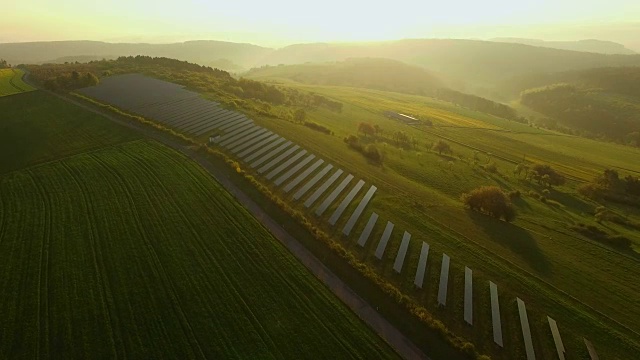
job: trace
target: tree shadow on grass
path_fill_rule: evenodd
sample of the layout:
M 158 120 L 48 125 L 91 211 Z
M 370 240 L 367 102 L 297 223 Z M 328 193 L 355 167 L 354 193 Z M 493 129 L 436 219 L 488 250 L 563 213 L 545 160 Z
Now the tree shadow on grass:
M 552 273 L 551 265 L 546 256 L 538 246 L 535 239 L 524 229 L 513 224 L 498 220 L 471 210 L 467 210 L 468 215 L 476 225 L 484 231 L 492 240 L 516 254 L 526 262 L 538 273 L 542 275 L 548 275 Z

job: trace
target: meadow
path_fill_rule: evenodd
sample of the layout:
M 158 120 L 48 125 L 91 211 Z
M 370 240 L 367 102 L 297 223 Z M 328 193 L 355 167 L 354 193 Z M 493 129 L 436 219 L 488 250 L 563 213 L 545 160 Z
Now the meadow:
M 494 358 L 516 358 L 524 352 L 515 302 L 516 296 L 526 301 L 537 354 L 550 359 L 555 351 L 546 317 L 557 319 L 568 355 L 587 356 L 582 337 L 591 338 L 602 357 L 625 359 L 640 351 L 638 294 L 640 290 L 634 280 L 640 273 L 638 255 L 640 240 L 635 229 L 610 222 L 598 224 L 593 217 L 595 208 L 603 205 L 577 195 L 576 186 L 613 167 L 624 173 L 638 174 L 638 149 L 565 135 L 478 113 L 429 98 L 362 89 L 303 85 L 287 82 L 285 86 L 314 92 L 344 104 L 341 114 L 318 109 L 307 112 L 307 119 L 329 128 L 335 135 L 321 134 L 307 127 L 280 119 L 255 117 L 256 122 L 300 144 L 319 156 L 378 186 L 379 190 L 370 206 L 381 218 L 395 222 L 396 228 L 381 262 L 372 255 L 385 224 L 379 222 L 364 249 L 355 244 L 370 214 L 364 213 L 350 238 L 341 235 L 342 221 L 333 228 L 326 224 L 328 215 L 318 218 L 289 195 L 272 188 L 334 237 L 341 240 L 344 246 L 409 296 L 423 304 L 454 331 L 473 341 L 482 353 L 488 353 Z M 460 194 L 482 185 L 497 185 L 508 191 L 520 191 L 522 197 L 514 200 L 519 216 L 513 223 L 505 223 L 466 210 L 459 200 Z M 549 163 L 567 177 L 567 184 L 549 189 L 513 173 L 515 166 L 521 162 Z M 357 135 L 362 143 L 375 143 L 385 154 L 383 166 L 370 163 L 359 153 L 349 149 L 342 139 L 349 134 L 356 135 L 359 122 L 373 123 L 384 130 L 376 136 Z M 578 223 L 591 224 L 630 238 L 634 244 L 632 252 L 623 252 L 586 238 L 568 228 Z M 492 343 L 487 283 L 490 279 L 498 284 L 504 307 L 505 349 L 500 349 Z M 480 301 L 475 308 L 478 319 L 471 328 L 462 321 L 463 266 L 474 269 L 475 297 Z M 452 256 L 452 281 L 449 294 L 452 304 L 440 309 L 435 302 L 442 252 Z M 414 288 L 413 279 L 422 240 L 432 245 L 424 290 Z M 413 235 L 402 275 L 393 272 L 392 265 L 402 235 L 402 229 Z M 418 125 L 410 126 L 382 116 L 386 110 L 418 115 L 431 121 L 433 126 Z M 636 222 L 639 218 L 637 210 L 607 202 L 607 208 Z M 396 146 L 391 135 L 401 130 L 418 142 L 406 148 Z M 453 146 L 453 154 L 439 154 L 430 149 L 432 143 L 444 138 Z M 482 168 L 492 162 L 499 170 L 494 173 Z M 544 203 L 537 198 L 545 195 Z
M 23 79 L 24 71 L 20 69 L 7 68 L 3 69 L 0 69 L 0 97 L 36 90 L 34 88 L 24 82 Z
M 393 358 L 397 355 L 309 272 L 196 163 L 175 151 L 114 124 L 45 93 L 38 92 L 11 97 L 17 103 L 1 101 L 0 112 L 13 111 L 10 123 L 4 116 L 0 125 L 22 136 L 12 142 L 18 154 L 46 139 L 46 146 L 3 166 L 0 178 L 0 289 L 7 289 L 0 300 L 0 358 L 87 358 L 91 357 L 164 358 L 304 358 L 311 354 L 323 358 Z M 35 139 L 15 127 L 40 130 Z M 64 126 L 75 129 L 74 136 L 64 136 Z M 35 109 L 21 114 L 14 109 L 28 107 Z

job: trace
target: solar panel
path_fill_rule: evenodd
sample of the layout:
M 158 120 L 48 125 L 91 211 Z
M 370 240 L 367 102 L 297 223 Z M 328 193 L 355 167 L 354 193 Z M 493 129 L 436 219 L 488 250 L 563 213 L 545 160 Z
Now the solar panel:
M 446 305 L 447 297 L 448 283 L 448 279 L 449 267 L 450 259 L 448 255 L 444 254 L 443 255 L 441 269 L 439 288 L 438 295 L 438 304 L 444 306 Z
M 394 227 L 394 224 L 389 221 L 388 221 L 380 240 L 376 249 L 375 255 L 378 259 L 382 259 L 385 250 L 390 237 Z
M 378 188 L 376 186 L 372 185 L 358 205 L 349 219 L 346 224 L 342 231 L 343 234 L 348 236 L 353 228 L 353 227 L 361 215 L 364 209 L 367 205 L 374 194 Z
M 427 262 L 429 250 L 429 244 L 423 242 L 422 244 L 420 256 L 415 276 L 414 283 L 418 288 L 422 288 L 423 286 L 424 277 L 426 269 Z
M 517 301 L 522 331 L 524 341 L 527 360 L 535 360 L 535 354 L 533 345 L 531 335 L 525 304 L 520 298 L 517 298 Z
M 593 345 L 590 341 L 585 338 L 583 338 L 585 344 L 589 353 L 591 360 L 599 360 L 598 354 L 597 353 Z
M 315 212 L 316 215 L 319 216 L 323 214 L 324 212 L 342 192 L 354 177 L 350 173 L 330 194 L 321 204 Z
M 294 145 L 294 146 L 287 150 L 283 153 L 279 155 L 260 168 L 257 173 L 263 173 L 267 171 L 279 163 L 294 152 L 298 150 L 300 148 L 299 145 Z
M 375 213 L 372 213 L 365 227 L 358 240 L 358 245 L 362 247 L 364 247 L 378 218 L 378 214 L 374 212 Z
M 275 156 L 282 151 L 291 145 L 292 143 L 291 141 L 287 141 L 287 142 L 281 145 L 267 154 L 250 164 L 250 167 L 256 167 L 262 164 L 269 159 Z
M 235 154 L 237 154 L 242 151 L 270 137 L 276 138 L 277 136 L 272 133 L 272 132 L 265 129 L 266 131 L 258 136 L 249 140 L 245 142 L 242 142 L 238 145 L 234 147 L 231 147 L 231 152 Z
M 306 150 L 302 150 L 294 155 L 294 156 L 290 158 L 282 164 L 277 167 L 268 174 L 267 173 L 266 179 L 270 180 L 292 165 L 292 164 L 298 160 L 308 152 Z
M 229 143 L 224 145 L 228 150 L 235 148 L 239 145 L 246 143 L 259 136 L 269 131 L 263 127 L 257 126 L 249 132 L 242 135 L 238 135 L 235 139 L 229 141 Z
M 469 267 L 465 267 L 465 281 L 464 304 L 464 319 L 469 325 L 473 325 L 473 280 L 472 271 Z
M 402 241 L 394 263 L 393 269 L 398 273 L 402 273 L 401 272 L 408 248 L 409 242 L 410 242 L 411 234 L 406 231 L 405 231 L 403 235 Z
M 334 212 L 329 220 L 330 225 L 335 225 L 335 224 L 342 214 L 346 208 L 357 194 L 363 186 L 365 182 L 363 180 L 359 180 L 357 184 L 354 187 L 343 200 L 338 207 Z
M 503 343 L 501 323 L 501 317 L 500 313 L 498 292 L 496 284 L 490 281 L 489 283 L 490 285 L 491 307 L 492 317 L 492 325 L 494 342 L 503 348 Z
M 276 134 L 274 134 L 266 139 L 262 141 L 239 153 L 238 157 L 242 159 L 246 162 L 252 161 L 256 157 L 261 155 L 272 148 L 285 141 L 285 139 Z
M 220 143 L 219 141 L 220 146 L 225 147 L 225 148 L 232 143 L 238 140 L 238 139 L 242 139 L 264 128 L 255 125 L 255 124 L 251 123 L 250 126 L 242 128 L 242 130 L 237 130 L 232 133 L 228 133 L 222 136 Z
M 327 166 L 325 167 L 308 182 L 299 190 L 294 195 L 294 200 L 298 200 L 300 198 L 312 187 L 320 180 L 333 168 L 333 164 L 327 164 Z
M 560 335 L 556 321 L 548 316 L 547 316 L 550 328 L 554 341 L 557 353 L 559 360 L 565 360 L 565 349 Z
M 339 169 L 323 184 L 322 186 L 315 191 L 312 195 L 304 204 L 304 206 L 308 208 L 308 207 L 312 206 L 315 201 L 334 183 L 343 172 L 343 170 Z
M 299 163 L 294 166 L 293 168 L 289 169 L 286 173 L 281 176 L 274 182 L 276 186 L 280 186 L 283 182 L 289 179 L 292 175 L 296 173 L 305 166 L 316 157 L 315 156 L 314 154 L 311 154 L 308 156 Z

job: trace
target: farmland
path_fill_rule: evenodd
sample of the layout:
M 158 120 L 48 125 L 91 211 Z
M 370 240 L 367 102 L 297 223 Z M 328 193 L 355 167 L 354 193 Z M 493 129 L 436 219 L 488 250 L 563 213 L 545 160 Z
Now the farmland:
M 259 159 L 243 151 L 236 153 L 226 145 L 238 142 L 230 138 L 219 143 L 224 151 L 239 161 L 238 170 L 243 169 L 329 234 L 359 261 L 358 269 L 367 266 L 412 301 L 420 305 L 454 332 L 473 342 L 479 351 L 498 359 L 524 358 L 525 348 L 520 326 L 519 309 L 526 305 L 535 352 L 542 358 L 554 358 L 555 348 L 546 316 L 556 319 L 568 356 L 587 357 L 587 351 L 582 338 L 591 339 L 600 355 L 616 359 L 632 358 L 640 349 L 638 338 L 640 313 L 637 304 L 639 289 L 635 280 L 640 274 L 638 263 L 639 238 L 634 228 L 612 222 L 597 223 L 593 213 L 601 204 L 578 195 L 576 187 L 611 167 L 632 173 L 638 172 L 637 149 L 569 136 L 494 117 L 428 98 L 380 91 L 338 87 L 312 86 L 287 83 L 287 87 L 303 92 L 311 91 L 341 104 L 341 113 L 320 107 L 307 109 L 306 119 L 329 129 L 329 134 L 319 132 L 291 119 L 252 114 L 251 119 L 278 135 L 257 141 L 258 147 L 249 147 Z M 327 186 L 326 177 L 310 186 L 301 198 L 295 196 L 306 181 L 320 175 L 324 165 L 312 170 L 305 181 L 289 192 L 272 182 L 264 165 L 272 168 L 299 149 L 289 146 L 303 146 L 304 150 L 334 166 L 331 177 L 343 170 Z M 520 192 L 514 201 L 519 217 L 512 223 L 502 222 L 465 209 L 459 199 L 461 194 L 481 185 L 497 185 L 509 192 Z M 348 191 L 334 193 L 348 176 L 362 179 L 379 189 L 348 237 L 341 234 L 347 215 L 330 227 L 330 220 Z M 515 165 L 521 163 L 548 163 L 567 177 L 567 184 L 550 188 L 514 173 Z M 585 237 L 571 229 L 581 223 L 605 229 L 609 233 L 628 237 L 633 242 L 630 250 L 619 250 Z M 493 343 L 488 281 L 498 284 L 504 340 L 504 349 Z M 464 266 L 473 270 L 474 318 L 473 327 L 463 321 Z M 342 139 L 354 134 L 362 145 L 376 145 L 384 155 L 382 164 L 371 163 L 357 151 L 351 150 Z M 439 307 L 437 300 L 443 253 L 451 258 L 447 303 Z M 431 245 L 423 289 L 416 288 L 413 282 L 423 241 Z M 386 110 L 411 114 L 430 121 L 409 125 L 383 117 Z M 392 268 L 405 230 L 412 235 L 401 272 Z M 357 246 L 358 238 L 373 211 L 380 217 L 364 247 Z M 634 223 L 638 222 L 637 209 L 606 202 L 607 208 Z M 384 253 L 375 254 L 385 226 L 389 221 L 395 224 Z M 403 329 L 414 335 L 412 339 L 429 350 L 423 329 L 406 325 Z M 357 133 L 360 121 L 378 125 L 382 131 L 373 136 Z M 433 152 L 431 145 L 442 138 L 452 146 L 453 154 Z M 360 192 L 347 207 L 343 214 L 351 214 L 362 196 Z M 393 135 L 402 131 L 413 141 L 401 145 Z M 365 290 L 363 296 L 375 305 L 386 305 Z M 252 124 L 236 124 L 237 131 L 250 131 Z M 392 317 L 399 312 L 387 307 L 381 310 Z M 304 205 L 317 191 L 319 195 L 314 204 Z M 302 239 L 311 248 L 320 249 L 307 239 Z M 201 134 L 200 141 L 209 141 L 209 134 Z M 400 316 L 397 323 L 410 322 Z
M 179 153 L 152 141 L 143 139 L 99 117 L 39 92 L 11 97 L 20 100 L 20 104 L 0 103 L 0 111 L 27 104 L 38 112 L 16 114 L 13 122 L 0 125 L 13 131 L 24 123 L 35 128 L 38 123 L 51 138 L 40 154 L 36 153 L 3 167 L 0 182 L 0 289 L 13 289 L 0 299 L 0 358 L 90 358 L 97 354 L 109 358 L 303 358 L 311 354 L 323 358 L 395 358 L 393 351 L 309 273 L 202 168 Z M 86 124 L 77 130 L 77 142 L 57 134 L 59 125 L 73 127 L 73 118 L 79 116 Z M 96 144 L 88 140 L 105 133 L 113 134 Z M 47 114 L 53 113 L 57 122 L 47 128 Z M 33 141 L 26 134 L 20 138 L 25 145 Z M 28 147 L 14 140 L 15 147 Z M 49 148 L 61 149 L 51 154 Z
M 24 71 L 20 69 L 7 68 L 3 69 L 0 68 L 0 97 L 16 94 L 24 92 L 32 91 L 35 89 L 24 82 L 22 78 L 24 74 Z

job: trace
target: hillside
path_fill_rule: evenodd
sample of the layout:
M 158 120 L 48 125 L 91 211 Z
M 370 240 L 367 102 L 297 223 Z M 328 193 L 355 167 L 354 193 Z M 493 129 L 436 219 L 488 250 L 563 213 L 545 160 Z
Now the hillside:
M 249 68 L 264 56 L 272 51 L 271 49 L 249 44 L 215 41 L 189 41 L 181 43 L 159 44 L 110 43 L 94 41 L 59 41 L 51 42 L 11 43 L 0 44 L 0 57 L 5 59 L 12 64 L 19 64 L 53 62 L 63 62 L 69 59 L 92 59 L 113 58 L 121 56 L 143 55 L 173 58 L 208 66 L 221 64 L 228 67 L 224 70 L 237 70 L 241 68 Z
M 505 91 L 513 96 L 521 92 L 520 103 L 551 118 L 551 122 L 547 121 L 547 126 L 557 123 L 590 136 L 602 137 L 619 142 L 637 145 L 639 143 L 637 134 L 640 130 L 640 67 L 623 67 L 619 68 L 601 68 L 552 74 L 544 74 L 516 79 L 504 86 Z
M 433 95 L 435 90 L 444 86 L 441 80 L 423 68 L 388 59 L 362 58 L 352 58 L 341 62 L 321 63 L 311 63 L 299 65 L 267 66 L 253 69 L 242 75 L 256 80 L 272 78 L 283 78 L 306 84 L 343 86 L 358 87 L 413 94 L 426 95 Z
M 536 39 L 516 38 L 504 37 L 491 39 L 489 41 L 509 43 L 515 43 L 534 46 L 551 48 L 575 51 L 588 52 L 606 54 L 622 54 L 626 55 L 637 54 L 634 51 L 627 48 L 623 45 L 615 42 L 591 39 L 575 41 L 548 41 Z
M 458 90 L 488 95 L 495 84 L 512 77 L 528 74 L 580 70 L 596 67 L 640 65 L 640 55 L 608 55 L 555 49 L 517 44 L 470 40 L 434 39 L 408 39 L 397 41 L 335 44 L 319 43 L 293 45 L 274 51 L 262 60 L 262 63 L 271 65 L 315 62 L 342 61 L 351 57 L 365 57 L 388 58 L 423 67 L 438 74 L 444 80 L 449 80 Z

